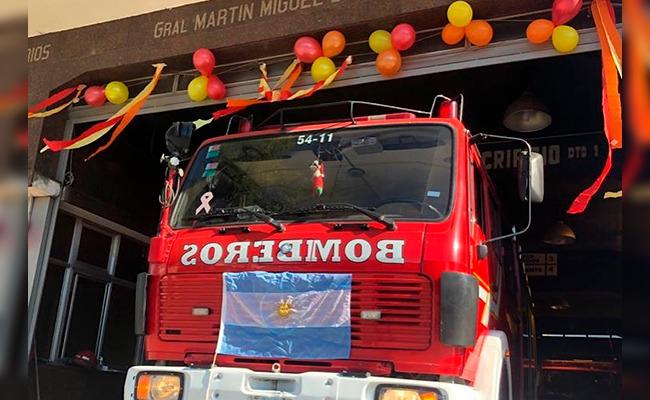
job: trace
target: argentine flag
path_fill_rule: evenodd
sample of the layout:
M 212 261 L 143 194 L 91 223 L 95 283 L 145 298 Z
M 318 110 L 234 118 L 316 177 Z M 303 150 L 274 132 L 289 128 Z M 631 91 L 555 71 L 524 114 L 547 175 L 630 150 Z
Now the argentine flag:
M 229 355 L 257 357 L 303 359 L 349 359 L 351 345 L 350 310 L 352 278 L 350 274 L 240 272 L 241 273 L 223 273 L 223 291 L 222 312 L 217 353 Z

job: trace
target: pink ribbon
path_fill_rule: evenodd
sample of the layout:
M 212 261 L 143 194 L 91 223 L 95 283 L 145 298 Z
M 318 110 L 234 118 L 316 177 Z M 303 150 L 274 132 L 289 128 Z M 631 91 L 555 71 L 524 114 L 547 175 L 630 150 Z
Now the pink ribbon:
M 214 197 L 212 192 L 206 192 L 200 197 L 201 205 L 195 210 L 195 215 L 198 215 L 204 209 L 206 214 L 210 212 L 211 209 L 210 202 L 213 198 Z

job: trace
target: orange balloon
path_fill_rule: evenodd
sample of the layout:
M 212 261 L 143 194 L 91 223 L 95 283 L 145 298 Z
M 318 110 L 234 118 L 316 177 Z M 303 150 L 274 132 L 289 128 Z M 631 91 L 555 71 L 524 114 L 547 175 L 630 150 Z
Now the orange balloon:
M 468 39 L 473 45 L 478 46 L 484 46 L 488 45 L 491 41 L 493 37 L 493 30 L 491 26 L 487 21 L 483 20 L 473 20 L 465 29 L 465 33 Z
M 401 55 L 397 50 L 393 49 L 389 49 L 384 51 L 377 56 L 376 62 L 376 66 L 381 75 L 387 76 L 391 76 L 395 75 L 400 71 L 402 63 Z
M 454 45 L 459 43 L 465 36 L 465 27 L 459 27 L 455 26 L 450 23 L 448 23 L 443 29 L 441 34 L 443 42 L 448 45 Z
M 538 19 L 531 22 L 528 26 L 526 31 L 526 35 L 530 43 L 536 44 L 540 44 L 545 42 L 549 40 L 552 35 L 554 27 L 553 22 L 547 19 Z
M 341 32 L 337 31 L 329 31 L 324 37 L 322 41 L 323 53 L 325 57 L 334 57 L 340 54 L 344 49 L 346 45 L 346 38 Z

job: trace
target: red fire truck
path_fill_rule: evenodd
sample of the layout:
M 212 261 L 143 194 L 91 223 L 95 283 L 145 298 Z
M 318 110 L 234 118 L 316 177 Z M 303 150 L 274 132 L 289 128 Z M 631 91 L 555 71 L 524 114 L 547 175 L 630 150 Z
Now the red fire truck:
M 506 224 L 495 189 L 482 163 L 477 144 L 491 135 L 473 135 L 462 125 L 462 103 L 438 96 L 430 112 L 354 101 L 333 104 L 349 108 L 348 119 L 313 123 L 288 124 L 291 113 L 320 112 L 332 104 L 280 110 L 273 115 L 280 123 L 250 130 L 250 121 L 242 121 L 240 132 L 207 139 L 194 154 L 184 174 L 178 163 L 187 154 L 193 125 L 177 122 L 167 133 L 167 144 L 173 156 L 166 157 L 168 169 L 159 234 L 150 241 L 149 272 L 138 279 L 136 334 L 142 338 L 145 360 L 129 370 L 123 399 L 148 400 L 326 399 L 331 400 L 534 399 L 536 387 L 535 333 L 527 283 L 521 266 L 516 236 L 529 227 L 531 203 L 541 201 L 543 194 L 543 159 L 522 139 L 492 136 L 501 140 L 518 140 L 521 144 L 517 181 L 512 182 L 527 205 L 528 225 L 520 230 Z M 351 348 L 348 359 L 292 359 L 234 356 L 214 352 L 219 338 L 224 273 L 241 271 L 352 274 L 350 313 Z M 393 114 L 355 116 L 362 107 L 384 107 Z

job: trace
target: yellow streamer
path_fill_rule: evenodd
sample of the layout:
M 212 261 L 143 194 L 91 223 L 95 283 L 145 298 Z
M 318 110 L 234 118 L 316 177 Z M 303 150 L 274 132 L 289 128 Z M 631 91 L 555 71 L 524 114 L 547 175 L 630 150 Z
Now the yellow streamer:
M 72 104 L 78 102 L 81 93 L 86 86 L 87 85 L 79 85 L 76 93 L 73 99 L 53 109 L 41 112 L 28 114 L 28 118 L 44 118 L 56 114 L 60 112 Z

